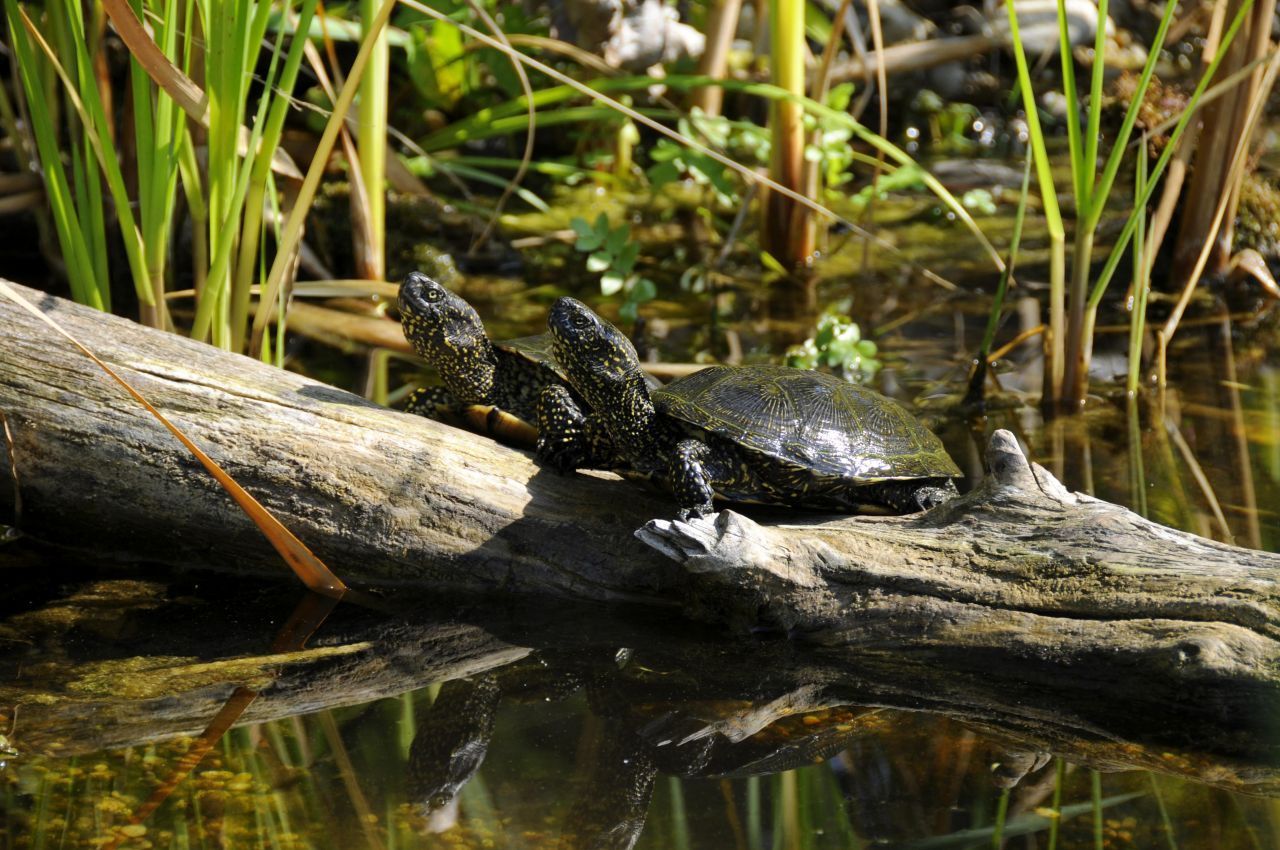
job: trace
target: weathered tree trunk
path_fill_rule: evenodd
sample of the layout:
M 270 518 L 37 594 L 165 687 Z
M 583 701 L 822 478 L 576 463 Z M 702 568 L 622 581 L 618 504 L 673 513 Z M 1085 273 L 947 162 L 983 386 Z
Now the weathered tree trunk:
M 801 513 L 759 524 L 733 511 L 690 524 L 647 519 L 672 514 L 672 502 L 601 474 L 562 476 L 540 470 L 525 454 L 427 420 L 383 409 L 306 378 L 24 289 L 27 295 L 124 374 L 350 582 L 596 600 L 621 600 L 689 607 L 706 617 L 749 628 L 774 627 L 873 665 L 914 663 L 934 695 L 966 682 L 993 699 L 1038 688 L 1025 716 L 1028 724 L 1067 709 L 1086 719 L 1124 718 L 1115 733 L 1139 732 L 1158 715 L 1192 741 L 1201 723 L 1238 738 L 1225 749 L 1245 752 L 1280 695 L 1280 556 L 1222 545 L 1155 525 L 1117 506 L 1068 492 L 1045 471 L 1029 466 L 1010 435 L 998 431 L 992 441 L 989 476 L 974 492 L 920 516 L 828 519 Z M 12 428 L 25 532 L 61 544 L 138 559 L 283 575 L 284 569 L 251 525 L 176 442 L 81 355 L 7 302 L 0 302 L 0 406 Z M 0 485 L 0 505 L 13 505 L 12 488 Z M 9 462 L 0 454 L 0 482 L 10 477 Z

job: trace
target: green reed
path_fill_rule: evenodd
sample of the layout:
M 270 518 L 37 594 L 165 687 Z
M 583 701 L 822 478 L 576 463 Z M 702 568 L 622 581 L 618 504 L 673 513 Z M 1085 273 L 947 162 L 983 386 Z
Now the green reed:
M 1006 825 L 1010 792 L 1007 787 L 1001 791 L 998 801 L 996 812 L 992 828 L 991 845 L 995 850 L 999 850 L 1003 846 L 1004 836 L 1004 830 Z
M 51 3 L 37 27 L 27 28 L 25 15 L 17 0 L 5 0 L 5 14 L 36 154 L 40 160 L 50 212 L 62 252 L 73 297 L 98 309 L 109 310 L 111 304 L 106 249 L 105 218 L 101 185 L 93 159 L 90 129 L 77 118 L 75 110 L 57 98 L 58 71 L 49 53 L 54 52 L 71 64 L 72 86 L 79 84 L 81 61 L 87 57 L 88 43 L 72 36 L 66 8 Z M 70 176 L 63 161 L 60 138 L 65 133 L 68 139 Z M 42 51 L 42 31 L 54 41 L 54 51 Z
M 1135 396 L 1139 387 L 1141 364 L 1142 342 L 1145 331 L 1146 309 L 1148 295 L 1150 288 L 1150 265 L 1147 259 L 1146 230 L 1146 205 L 1138 205 L 1134 212 L 1137 219 L 1133 240 L 1133 277 L 1131 286 L 1130 323 L 1126 388 L 1127 394 L 1131 397 Z M 1135 198 L 1145 196 L 1148 182 L 1148 165 L 1146 155 L 1146 139 L 1144 135 L 1135 170 Z
M 1254 0 L 1244 0 L 1207 69 L 1201 77 L 1150 176 L 1144 192 L 1134 199 L 1133 208 L 1100 273 L 1090 288 L 1089 281 L 1097 231 L 1128 148 L 1132 133 L 1177 7 L 1167 3 L 1133 95 L 1101 171 L 1098 167 L 1105 48 L 1106 0 L 1099 3 L 1088 107 L 1083 134 L 1073 61 L 1068 40 L 1064 0 L 1057 1 L 1064 94 L 1068 107 L 1068 145 L 1076 212 L 1070 290 L 1066 286 L 1065 233 L 1027 62 L 1019 37 L 1015 2 L 1006 2 L 1021 94 L 1023 99 L 1051 243 L 1049 342 L 1045 366 L 1045 400 L 1069 410 L 1078 408 L 1086 394 L 1096 310 L 1137 226 L 1139 208 L 1144 208 L 1176 147 Z
M 770 70 L 774 84 L 794 97 L 804 97 L 808 83 L 805 65 L 805 0 L 769 0 Z M 764 221 L 762 227 L 762 247 L 790 268 L 806 261 L 814 249 L 814 236 L 811 212 L 783 196 L 770 192 L 766 199 Z M 806 165 L 804 157 L 807 136 L 801 106 L 794 99 L 776 99 L 771 103 L 770 128 L 772 138 L 770 175 L 774 181 L 795 191 L 804 191 Z
M 181 187 L 194 230 L 193 261 L 197 293 L 193 335 L 229 348 L 242 349 L 251 286 L 256 282 L 264 209 L 276 202 L 271 171 L 302 55 L 303 38 L 290 39 L 287 57 L 282 50 L 287 27 L 277 26 L 269 66 L 250 130 L 243 126 L 260 50 L 274 8 L 292 15 L 292 5 L 244 0 L 220 4 L 191 0 L 135 0 L 131 11 L 146 21 L 159 53 L 169 64 L 167 68 L 148 67 L 131 55 L 128 76 L 131 125 L 115 127 L 100 93 L 98 73 L 104 5 L 57 0 L 44 5 L 37 22 L 27 23 L 30 12 L 16 0 L 5 0 L 5 11 L 22 82 L 35 147 L 41 161 L 49 207 L 75 299 L 102 309 L 110 309 L 108 203 L 118 225 L 144 322 L 161 327 L 170 324 L 164 308 L 178 192 Z M 208 110 L 202 115 L 188 115 L 157 81 L 155 74 L 203 78 Z M 192 134 L 193 118 L 206 123 L 207 163 L 198 162 Z M 136 192 L 131 196 L 119 165 L 131 155 L 136 164 Z M 309 27 L 317 0 L 303 0 L 296 15 L 300 26 Z
M 1029 150 L 1026 161 L 1008 254 L 994 294 L 992 304 L 969 382 L 965 403 L 972 404 L 979 402 L 983 396 L 992 348 L 1002 312 L 1010 278 L 1016 265 L 1025 216 L 1033 158 Z
M 367 69 L 359 87 L 358 120 L 359 174 L 364 190 L 366 227 L 362 231 L 371 241 L 358 252 L 363 258 L 361 271 L 367 279 L 382 280 L 385 276 L 385 183 L 388 124 L 388 107 L 390 67 L 389 43 L 386 27 L 371 28 L 378 10 L 378 0 L 360 0 L 360 13 L 364 26 L 362 34 L 364 40 L 374 39 Z

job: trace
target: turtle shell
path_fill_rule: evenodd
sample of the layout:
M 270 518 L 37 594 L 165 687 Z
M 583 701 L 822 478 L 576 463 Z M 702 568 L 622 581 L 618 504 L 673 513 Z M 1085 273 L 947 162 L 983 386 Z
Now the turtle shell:
M 522 356 L 530 361 L 544 365 L 550 368 L 563 380 L 568 380 L 555 359 L 550 333 L 541 334 L 494 342 L 497 348 Z
M 652 400 L 660 412 L 724 438 L 746 448 L 819 473 L 868 483 L 894 479 L 959 477 L 962 473 L 945 450 L 940 440 L 900 404 L 872 390 L 814 371 L 771 365 L 713 366 L 682 378 L 652 393 Z

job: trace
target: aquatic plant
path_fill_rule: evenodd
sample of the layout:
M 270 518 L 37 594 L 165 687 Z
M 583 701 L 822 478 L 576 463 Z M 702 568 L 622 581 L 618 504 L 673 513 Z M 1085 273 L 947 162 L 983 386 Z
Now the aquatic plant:
M 1207 88 L 1248 13 L 1253 0 L 1244 0 L 1189 99 L 1161 154 L 1152 169 L 1143 194 L 1134 198 L 1133 208 L 1110 251 L 1102 271 L 1090 286 L 1094 243 L 1099 224 L 1128 148 L 1134 126 L 1177 7 L 1167 3 L 1140 77 L 1102 169 L 1098 168 L 1106 45 L 1107 1 L 1099 3 L 1086 121 L 1082 121 L 1074 65 L 1068 37 L 1065 2 L 1059 0 L 1058 10 L 1064 99 L 1068 108 L 1067 122 L 1072 184 L 1076 213 L 1069 293 L 1066 284 L 1065 229 L 1048 157 L 1045 132 L 1041 126 L 1027 59 L 1019 35 L 1016 1 L 1005 2 L 1018 76 L 1051 245 L 1049 323 L 1044 376 L 1044 401 L 1048 409 L 1076 410 L 1085 401 L 1097 308 L 1138 224 L 1137 208 L 1145 206 L 1199 106 Z
M 877 358 L 878 348 L 874 341 L 864 338 L 858 324 L 836 309 L 829 309 L 819 318 L 815 333 L 800 344 L 787 350 L 785 358 L 786 365 L 808 369 L 824 367 L 834 370 L 847 380 L 856 383 L 867 383 L 883 366 Z
M 634 269 L 639 255 L 640 243 L 632 238 L 630 226 L 625 222 L 612 228 L 605 213 L 601 213 L 592 224 L 580 217 L 574 217 L 570 223 L 577 236 L 574 246 L 577 251 L 587 254 L 586 267 L 589 272 L 600 274 L 600 292 L 607 297 L 622 295 L 619 314 L 625 321 L 635 321 L 640 305 L 656 297 L 656 286 L 653 281 L 636 273 Z

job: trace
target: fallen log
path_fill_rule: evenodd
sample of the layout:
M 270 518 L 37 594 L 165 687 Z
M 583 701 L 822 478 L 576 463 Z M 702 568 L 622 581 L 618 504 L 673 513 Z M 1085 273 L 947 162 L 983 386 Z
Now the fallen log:
M 1220 752 L 1249 752 L 1280 695 L 1280 556 L 1218 544 L 1151 523 L 1118 506 L 1068 492 L 1044 470 L 1029 465 L 1010 434 L 993 436 L 988 477 L 971 493 L 918 517 L 828 517 L 774 512 L 757 522 L 731 510 L 694 523 L 647 520 L 671 514 L 670 501 L 600 474 L 558 475 L 539 469 L 526 454 L 430 421 L 389 411 L 321 383 L 25 289 L 23 293 L 116 367 L 350 583 L 678 606 L 740 628 L 783 630 L 802 640 L 884 663 L 916 665 L 941 701 L 951 688 L 976 688 L 996 703 L 1031 685 L 1040 695 L 1023 712 L 1029 725 L 1066 707 L 1082 724 L 1123 717 L 1112 733 L 1129 734 L 1158 722 L 1170 740 L 1192 741 L 1211 733 Z M 7 343 L 0 350 L 0 408 L 9 418 L 23 509 L 20 527 L 41 539 L 127 558 L 280 575 L 284 569 L 256 531 L 177 443 L 81 355 L 5 301 L 0 308 Z M 11 488 L 0 486 L 0 507 L 14 504 Z M 14 474 L 0 454 L 0 477 Z

